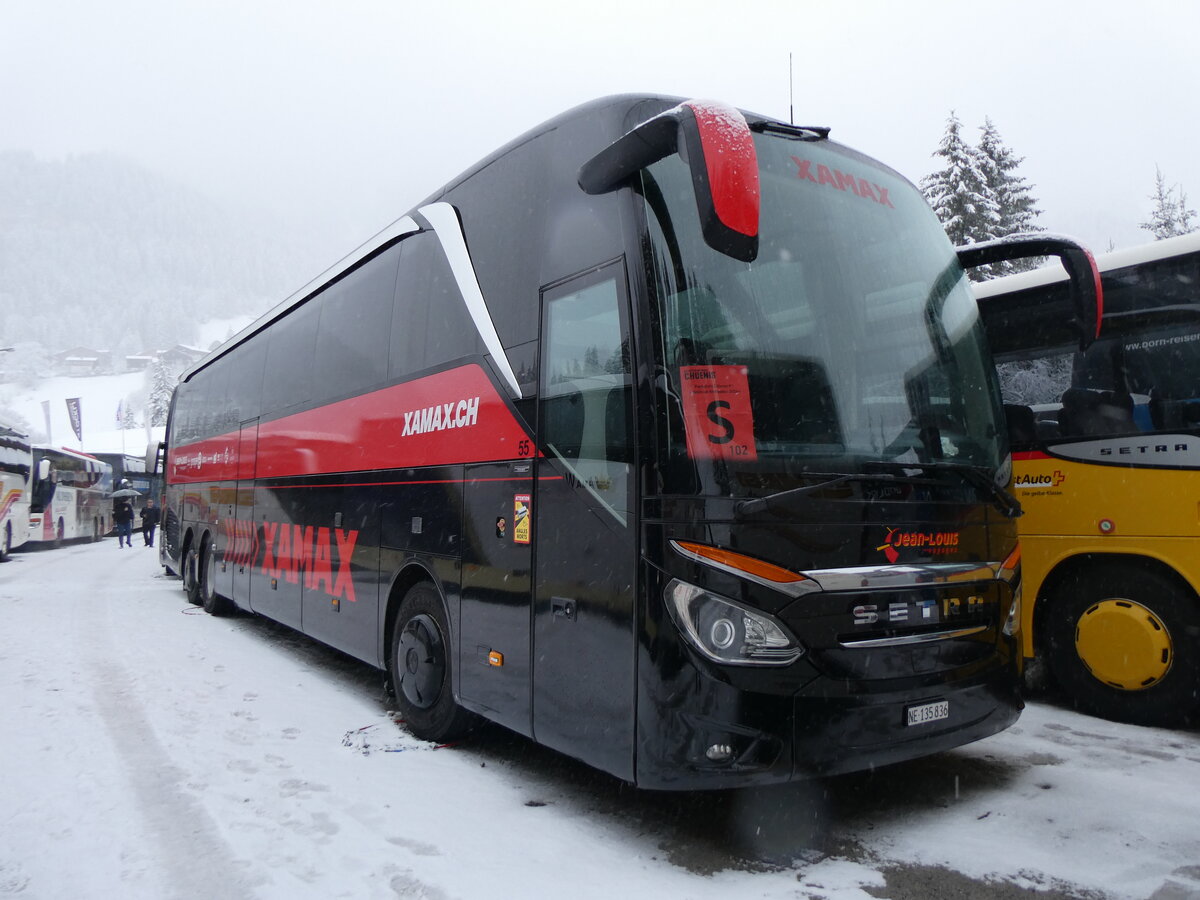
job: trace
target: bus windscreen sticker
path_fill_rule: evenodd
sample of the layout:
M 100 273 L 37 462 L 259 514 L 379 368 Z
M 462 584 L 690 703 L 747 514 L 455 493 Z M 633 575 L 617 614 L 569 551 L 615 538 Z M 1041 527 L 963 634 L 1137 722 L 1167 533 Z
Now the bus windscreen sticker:
M 757 459 L 747 368 L 741 365 L 681 366 L 681 396 L 684 415 L 688 455 L 695 459 L 740 459 L 752 461 Z
M 531 543 L 531 494 L 516 494 L 514 498 L 514 518 L 513 539 L 514 543 L 527 544 Z

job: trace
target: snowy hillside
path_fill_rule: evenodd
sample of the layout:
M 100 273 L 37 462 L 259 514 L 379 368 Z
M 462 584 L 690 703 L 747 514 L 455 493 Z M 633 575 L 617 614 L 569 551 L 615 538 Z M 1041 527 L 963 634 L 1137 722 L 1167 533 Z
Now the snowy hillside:
M 198 318 L 262 312 L 283 297 L 317 265 L 297 249 L 303 241 L 276 233 L 270 224 L 251 220 L 124 158 L 100 154 L 89 154 L 48 161 L 26 153 L 0 151 L 0 347 L 34 342 L 50 355 L 80 344 L 122 355 L 177 343 L 196 344 Z
M 162 439 L 163 428 L 146 429 L 144 412 L 149 389 L 149 371 L 80 377 L 61 376 L 46 379 L 31 387 L 23 387 L 15 383 L 0 384 L 0 409 L 16 413 L 23 421 L 15 424 L 28 429 L 35 440 L 95 453 L 126 453 L 143 456 L 148 444 Z M 249 315 L 210 322 L 198 327 L 199 345 L 206 348 L 234 334 L 253 320 Z M 77 440 L 69 421 L 66 399 L 80 398 L 83 440 Z M 118 428 L 118 412 L 124 414 L 131 410 L 137 428 Z M 50 414 L 50 426 L 47 432 L 43 403 L 47 403 Z

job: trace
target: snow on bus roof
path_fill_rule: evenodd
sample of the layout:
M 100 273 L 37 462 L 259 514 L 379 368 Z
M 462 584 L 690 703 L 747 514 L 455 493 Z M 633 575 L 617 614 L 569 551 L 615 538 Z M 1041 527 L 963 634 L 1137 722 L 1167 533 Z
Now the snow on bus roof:
M 1194 252 L 1200 251 L 1200 231 L 1113 251 L 1095 256 L 1099 271 L 1104 272 Z M 980 299 L 996 295 L 1045 285 L 1066 280 L 1066 272 L 1059 263 L 1054 262 L 1031 271 L 1003 277 L 972 285 L 976 298 Z
M 52 444 L 44 443 L 33 444 L 35 450 L 50 451 L 67 455 L 87 462 L 108 465 L 98 458 L 88 453 L 63 446 L 56 446 Z

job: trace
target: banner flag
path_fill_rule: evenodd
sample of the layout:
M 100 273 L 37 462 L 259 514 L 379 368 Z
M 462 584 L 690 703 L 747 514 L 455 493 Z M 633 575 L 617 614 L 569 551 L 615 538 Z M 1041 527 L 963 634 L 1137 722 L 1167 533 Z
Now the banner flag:
M 66 398 L 66 402 L 72 428 L 78 440 L 82 443 L 81 403 L 80 398 Z

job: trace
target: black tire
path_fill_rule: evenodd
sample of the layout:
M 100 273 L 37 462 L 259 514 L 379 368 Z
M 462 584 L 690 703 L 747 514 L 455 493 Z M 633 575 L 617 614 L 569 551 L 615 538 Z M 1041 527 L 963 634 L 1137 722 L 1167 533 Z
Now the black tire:
M 197 575 L 198 587 L 201 605 L 208 614 L 215 616 L 226 616 L 232 614 L 235 610 L 234 604 L 227 598 L 219 594 L 215 589 L 216 557 L 214 546 L 210 538 L 205 538 L 202 545 Z
M 1135 724 L 1170 727 L 1184 723 L 1200 714 L 1200 604 L 1193 593 L 1162 572 L 1124 567 L 1099 569 L 1065 583 L 1049 601 L 1046 658 L 1057 683 L 1077 709 L 1100 717 Z M 1104 648 L 1123 648 L 1121 653 L 1103 652 Z
M 60 518 L 57 523 L 55 538 L 53 542 L 53 547 L 57 549 L 61 547 L 65 538 L 65 525 L 64 520 Z
M 11 522 L 6 522 L 3 536 L 0 540 L 0 562 L 8 561 L 10 559 L 12 550 L 12 526 Z
M 451 647 L 448 626 L 439 593 L 431 583 L 420 583 L 411 588 L 404 598 L 394 623 L 388 661 L 395 698 L 409 731 L 419 739 L 441 743 L 459 738 L 469 732 L 477 721 L 475 716 L 458 705 L 453 697 Z
M 99 542 L 101 539 L 101 527 L 98 519 L 94 518 L 91 539 L 92 542 Z
M 199 583 L 199 563 L 198 554 L 194 544 L 190 544 L 185 552 L 182 564 L 182 575 L 183 589 L 189 602 L 199 606 L 202 601 Z

